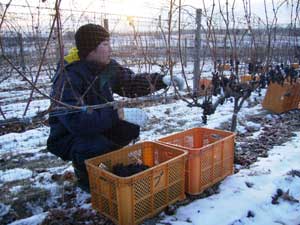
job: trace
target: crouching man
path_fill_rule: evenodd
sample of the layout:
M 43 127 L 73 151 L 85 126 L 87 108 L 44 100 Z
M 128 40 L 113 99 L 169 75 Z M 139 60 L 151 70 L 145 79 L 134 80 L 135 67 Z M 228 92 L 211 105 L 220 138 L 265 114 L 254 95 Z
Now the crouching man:
M 137 97 L 147 95 L 153 92 L 167 87 L 171 83 L 170 79 L 162 76 L 156 73 L 150 74 L 135 74 L 129 69 L 123 67 L 111 58 L 111 48 L 109 38 L 109 34 L 102 26 L 94 24 L 87 24 L 80 27 L 75 34 L 75 38 L 77 50 L 71 52 L 65 59 L 64 65 L 59 65 L 53 81 L 52 91 L 51 94 L 52 98 L 69 105 L 83 107 L 93 105 L 99 105 L 113 101 L 113 93 L 117 93 L 121 96 L 130 97 Z M 49 116 L 50 134 L 47 143 L 47 147 L 49 151 L 63 159 L 72 161 L 79 186 L 84 190 L 89 191 L 89 185 L 87 171 L 84 162 L 87 159 L 113 151 L 127 145 L 133 140 L 139 137 L 140 127 L 132 123 L 122 120 L 118 113 L 118 110 L 110 106 L 99 108 L 92 110 L 75 110 L 61 109 L 61 106 L 53 101 Z M 173 81 L 180 88 L 184 87 L 183 80 L 178 77 L 174 77 Z

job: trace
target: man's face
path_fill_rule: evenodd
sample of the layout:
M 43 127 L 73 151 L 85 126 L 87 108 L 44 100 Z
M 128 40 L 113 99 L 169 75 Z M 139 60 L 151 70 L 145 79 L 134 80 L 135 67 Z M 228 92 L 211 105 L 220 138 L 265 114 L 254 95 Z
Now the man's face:
M 87 60 L 92 61 L 94 61 L 102 65 L 107 65 L 110 61 L 111 54 L 112 50 L 111 48 L 109 39 L 103 41 L 98 45 L 96 49 L 95 49 L 87 56 Z

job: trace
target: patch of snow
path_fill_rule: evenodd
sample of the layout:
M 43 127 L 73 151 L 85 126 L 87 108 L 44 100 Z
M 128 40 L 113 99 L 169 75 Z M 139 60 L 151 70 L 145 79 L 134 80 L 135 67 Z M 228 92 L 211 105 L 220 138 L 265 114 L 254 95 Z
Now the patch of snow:
M 7 119 L 12 118 L 22 118 L 23 116 L 23 114 L 27 104 L 27 102 L 23 102 L 21 103 L 17 103 L 5 105 L 2 108 L 2 109 L 5 114 Z M 50 101 L 47 99 L 43 99 L 45 100 L 36 100 L 32 101 L 26 115 L 27 117 L 31 117 L 35 116 L 38 112 L 44 111 L 48 109 L 50 105 Z
M 262 133 L 262 130 L 259 130 L 257 131 L 252 134 L 252 138 L 255 139 Z
M 247 121 L 246 124 L 246 126 L 259 130 L 261 127 L 261 125 L 253 122 L 251 121 Z
M 52 153 L 48 152 L 44 153 L 43 151 L 42 153 L 38 152 L 39 153 L 35 153 L 35 155 L 31 157 L 26 157 L 26 161 L 31 161 L 38 160 L 43 157 L 47 156 L 49 157 L 53 157 L 54 155 Z
M 48 214 L 49 213 L 42 213 L 35 215 L 28 218 L 22 219 L 9 224 L 7 225 L 37 225 L 41 224 L 44 219 L 45 219 Z
M 250 225 L 251 224 L 259 225 L 270 224 L 285 224 L 296 225 L 300 223 L 300 204 L 286 201 L 280 199 L 278 205 L 271 204 L 272 197 L 280 187 L 285 193 L 288 189 L 290 195 L 299 200 L 300 198 L 300 178 L 287 175 L 288 171 L 299 169 L 300 141 L 299 143 L 300 133 L 298 132 L 296 137 L 290 142 L 282 146 L 277 146 L 270 150 L 270 157 L 266 158 L 261 158 L 249 169 L 244 169 L 233 175 L 226 178 L 220 186 L 220 193 L 206 198 L 197 200 L 186 206 L 180 207 L 175 215 L 166 217 L 163 221 L 168 222 L 173 225 L 178 224 L 185 224 L 186 221 L 191 221 L 192 224 L 197 225 L 236 224 Z M 247 217 L 249 211 L 253 212 L 254 217 Z M 246 182 L 253 183 L 252 187 L 247 187 Z
M 16 169 L 11 169 L 3 171 L 0 171 L 0 182 L 5 183 L 5 182 L 9 182 L 13 181 L 20 180 L 32 177 L 33 173 L 31 170 L 19 168 L 14 168 Z
M 22 189 L 22 186 L 18 185 L 19 186 L 15 186 L 11 188 L 10 187 L 10 192 L 14 193 L 15 194 L 19 193 Z
M 90 208 L 91 204 L 87 204 L 84 202 L 88 201 L 86 200 L 92 196 L 88 193 L 84 191 L 83 191 L 79 188 L 77 188 L 76 191 L 77 198 L 76 199 L 76 204 L 79 205 L 84 208 L 89 206 Z
M 27 153 L 31 152 L 33 153 L 45 148 L 46 146 L 46 142 L 49 135 L 50 130 L 49 127 L 41 127 L 36 129 L 25 131 L 27 132 L 19 133 L 11 133 L 4 135 L 0 136 L 0 147 L 1 145 L 0 153 L 17 153 L 15 154 L 23 153 Z
M 2 217 L 6 215 L 9 211 L 11 206 L 3 204 L 4 203 L 0 203 L 0 217 Z
M 241 134 L 247 133 L 248 132 L 246 128 L 244 126 L 238 125 L 237 126 L 236 131 Z

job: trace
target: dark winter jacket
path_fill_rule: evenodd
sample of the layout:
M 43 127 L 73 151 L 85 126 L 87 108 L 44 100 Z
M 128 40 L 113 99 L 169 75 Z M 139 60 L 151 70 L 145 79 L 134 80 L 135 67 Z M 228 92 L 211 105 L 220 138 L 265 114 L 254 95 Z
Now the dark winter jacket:
M 122 96 L 129 97 L 137 97 L 146 95 L 152 92 L 167 87 L 162 81 L 162 76 L 158 74 L 139 74 L 135 75 L 130 69 L 121 67 L 116 61 L 111 60 L 110 64 L 103 68 L 91 62 L 81 60 L 65 65 L 63 73 L 59 67 L 53 81 L 52 93 L 52 97 L 70 105 L 79 106 L 96 105 L 114 101 L 113 92 Z M 111 129 L 117 124 L 119 120 L 117 112 L 113 107 L 107 107 L 90 111 L 78 110 L 74 112 L 66 109 L 57 111 L 54 104 L 54 111 L 51 112 L 49 117 L 50 133 L 47 143 L 47 146 L 49 151 L 65 160 L 70 159 L 70 150 L 73 142 L 76 137 L 99 135 Z

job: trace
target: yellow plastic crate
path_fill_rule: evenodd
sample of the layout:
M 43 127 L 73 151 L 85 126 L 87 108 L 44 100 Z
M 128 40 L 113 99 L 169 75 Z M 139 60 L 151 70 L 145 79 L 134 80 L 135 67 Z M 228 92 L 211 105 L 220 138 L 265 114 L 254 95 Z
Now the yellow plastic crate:
M 139 224 L 145 219 L 153 216 L 164 209 L 167 206 L 185 198 L 185 193 L 184 189 L 185 183 L 185 164 L 187 152 L 176 148 L 158 143 L 148 141 L 140 143 L 103 155 L 85 161 L 87 167 L 89 178 L 92 201 L 92 206 L 97 210 L 112 220 L 115 224 L 128 225 Z M 143 164 L 149 166 L 150 168 L 129 177 L 120 177 L 110 172 L 115 164 L 121 163 L 128 165 L 136 162 L 138 158 Z M 100 162 L 108 167 L 108 171 L 99 167 Z

